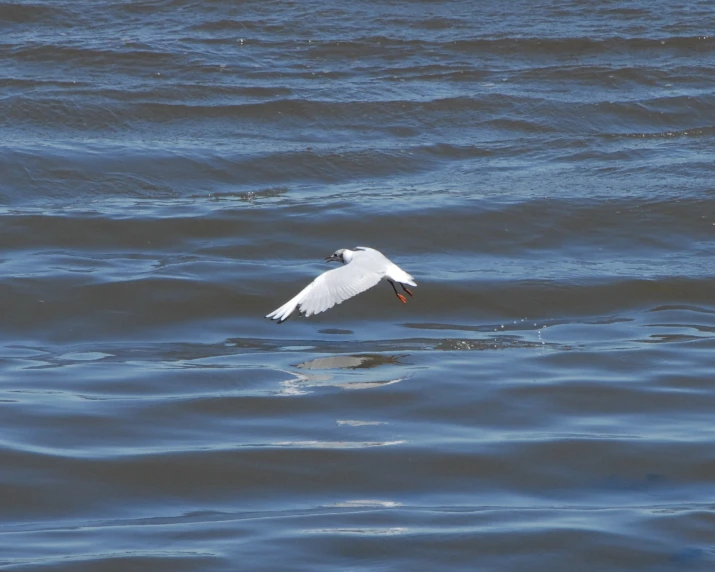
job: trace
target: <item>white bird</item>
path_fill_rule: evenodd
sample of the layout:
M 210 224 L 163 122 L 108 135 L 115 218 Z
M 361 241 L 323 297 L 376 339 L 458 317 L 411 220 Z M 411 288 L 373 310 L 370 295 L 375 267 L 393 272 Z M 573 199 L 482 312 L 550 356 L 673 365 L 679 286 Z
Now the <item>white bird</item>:
M 380 252 L 371 248 L 359 246 L 352 250 L 340 249 L 325 259 L 326 262 L 339 261 L 343 263 L 341 267 L 324 272 L 288 302 L 266 316 L 282 324 L 297 309 L 299 313 L 307 317 L 327 310 L 340 303 L 374 286 L 384 278 L 390 283 L 396 295 L 402 303 L 406 303 L 405 295 L 397 292 L 396 281 L 408 295 L 414 296 L 405 285 L 417 286 L 412 276 L 400 268 Z

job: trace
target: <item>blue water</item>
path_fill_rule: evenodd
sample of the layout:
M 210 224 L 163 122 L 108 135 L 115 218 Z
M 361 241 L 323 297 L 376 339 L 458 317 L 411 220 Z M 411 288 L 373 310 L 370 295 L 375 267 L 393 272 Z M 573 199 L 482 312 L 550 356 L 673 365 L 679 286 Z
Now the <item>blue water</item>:
M 440 2 L 204 2 L 131 0 L 124 2 L 0 2 L 4 62 L 0 86 L 0 570 L 485 570 L 704 571 L 713 569 L 715 304 L 713 300 L 715 101 L 712 84 L 714 6 L 711 2 L 508 3 Z M 337 247 L 377 247 L 416 278 L 415 298 L 402 305 L 385 283 L 318 315 L 277 325 L 263 318 L 330 267 L 321 261 Z

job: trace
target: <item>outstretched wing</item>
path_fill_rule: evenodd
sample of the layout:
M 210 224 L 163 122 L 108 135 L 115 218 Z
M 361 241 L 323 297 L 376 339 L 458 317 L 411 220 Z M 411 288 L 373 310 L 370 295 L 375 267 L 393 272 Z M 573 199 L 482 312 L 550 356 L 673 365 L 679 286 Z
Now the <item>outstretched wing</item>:
M 265 317 L 276 320 L 280 323 L 285 321 L 297 308 L 305 317 L 325 311 L 342 302 L 374 286 L 384 277 L 384 271 L 380 272 L 367 268 L 356 259 L 348 264 L 326 272 L 319 276 L 297 295 L 285 304 L 269 314 Z

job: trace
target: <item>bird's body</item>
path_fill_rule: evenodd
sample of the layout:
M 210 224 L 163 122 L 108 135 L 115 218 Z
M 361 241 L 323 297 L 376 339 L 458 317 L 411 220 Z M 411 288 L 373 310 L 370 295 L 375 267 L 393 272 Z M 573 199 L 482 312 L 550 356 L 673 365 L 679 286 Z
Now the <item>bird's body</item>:
M 296 309 L 303 315 L 308 316 L 322 312 L 374 286 L 383 279 L 390 282 L 398 298 L 405 304 L 405 296 L 397 292 L 395 282 L 399 283 L 405 292 L 412 296 L 412 294 L 404 285 L 416 286 L 414 278 L 391 261 L 380 252 L 369 247 L 357 247 L 353 250 L 339 249 L 325 261 L 341 261 L 343 266 L 323 273 L 288 302 L 266 316 L 281 323 L 287 319 Z

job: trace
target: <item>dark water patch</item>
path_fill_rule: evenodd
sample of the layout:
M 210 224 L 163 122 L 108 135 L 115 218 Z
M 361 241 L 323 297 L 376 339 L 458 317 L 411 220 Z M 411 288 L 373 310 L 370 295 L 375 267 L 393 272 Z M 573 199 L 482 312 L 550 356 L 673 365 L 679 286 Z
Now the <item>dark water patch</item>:
M 668 36 L 652 38 L 608 36 L 599 38 L 571 36 L 561 37 L 524 37 L 489 39 L 461 40 L 454 42 L 451 48 L 465 53 L 476 54 L 487 51 L 499 54 L 518 54 L 525 58 L 549 56 L 568 59 L 579 57 L 600 56 L 609 53 L 620 55 L 626 52 L 632 57 L 642 51 L 650 54 L 655 53 L 672 55 L 682 50 L 693 50 L 709 52 L 715 49 L 715 43 L 711 37 L 704 35 L 694 36 Z
M 13 2 L 2 2 L 0 5 L 0 19 L 8 24 L 34 24 L 51 22 L 56 24 L 59 20 L 61 22 L 66 13 L 61 7 L 47 5 L 41 3 L 23 2 L 21 5 Z
M 150 49 L 133 48 L 117 42 L 113 48 L 104 43 L 92 46 L 83 45 L 51 44 L 35 43 L 16 48 L 13 52 L 14 59 L 24 64 L 42 63 L 47 64 L 55 64 L 61 67 L 67 66 L 67 62 L 72 62 L 72 67 L 76 75 L 83 67 L 87 71 L 98 68 L 109 63 L 120 68 L 124 66 L 131 67 L 136 71 L 140 68 L 144 69 L 142 75 L 148 78 L 153 71 L 153 75 L 161 75 L 161 71 L 184 61 L 180 55 L 170 50 L 163 51 L 154 46 Z

